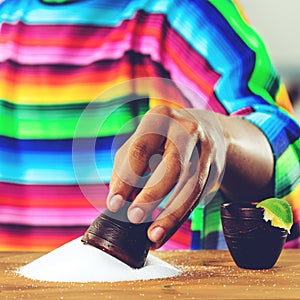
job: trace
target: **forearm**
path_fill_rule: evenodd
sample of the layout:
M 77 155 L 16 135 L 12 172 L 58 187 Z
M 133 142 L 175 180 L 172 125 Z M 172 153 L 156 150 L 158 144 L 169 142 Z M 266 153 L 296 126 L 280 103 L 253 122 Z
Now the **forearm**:
M 273 178 L 274 174 L 274 160 L 270 144 L 261 130 L 251 123 L 240 118 L 224 116 L 216 114 L 219 120 L 227 142 L 227 148 L 225 170 L 223 179 L 221 183 L 221 188 L 230 200 L 235 201 L 258 201 L 265 198 L 273 196 L 274 190 L 274 182 Z

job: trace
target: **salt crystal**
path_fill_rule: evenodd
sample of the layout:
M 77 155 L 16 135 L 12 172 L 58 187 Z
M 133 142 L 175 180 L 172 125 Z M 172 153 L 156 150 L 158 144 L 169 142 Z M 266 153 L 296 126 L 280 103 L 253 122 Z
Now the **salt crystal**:
M 146 260 L 145 266 L 139 269 L 135 269 L 130 267 L 124 263 L 110 255 L 90 245 L 84 245 L 81 241 L 80 237 L 62 246 L 24 266 L 17 270 L 18 274 L 34 280 L 61 282 L 110 282 L 134 280 L 144 280 L 171 277 L 176 276 L 180 274 L 180 270 L 149 253 Z

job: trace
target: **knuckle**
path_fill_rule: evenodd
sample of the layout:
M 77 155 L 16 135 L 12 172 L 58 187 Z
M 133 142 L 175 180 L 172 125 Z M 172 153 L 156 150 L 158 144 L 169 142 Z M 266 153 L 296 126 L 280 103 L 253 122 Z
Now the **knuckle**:
M 137 176 L 134 172 L 130 172 L 126 171 L 127 172 L 122 171 L 124 172 L 116 172 L 116 181 L 113 186 L 119 190 L 121 190 L 125 188 L 125 186 L 135 186 L 137 180 L 138 174 Z
M 199 125 L 197 121 L 195 120 L 188 120 L 190 121 L 186 122 L 186 129 L 190 135 L 195 136 L 193 135 L 198 134 L 199 130 Z
M 168 116 L 172 116 L 173 115 L 172 111 L 174 110 L 170 107 L 165 105 L 159 105 L 149 110 L 149 113 L 153 113 L 160 114 Z
M 199 135 L 200 144 L 201 150 L 201 152 L 205 153 L 207 160 L 211 160 L 214 155 L 215 151 L 215 146 L 214 144 L 206 134 L 201 132 Z
M 129 153 L 129 158 L 132 159 L 140 161 L 145 162 L 148 160 L 149 153 L 147 145 L 145 143 L 141 143 L 137 142 L 131 147 L 130 146 Z
M 162 197 L 161 196 L 159 193 L 155 192 L 155 189 L 143 189 L 141 197 L 143 202 L 143 203 L 150 204 L 152 205 L 150 206 L 155 206 L 163 199 L 159 199 Z
M 175 212 L 177 211 L 169 211 L 167 216 L 169 224 L 170 224 L 174 225 L 172 227 L 176 225 L 180 222 L 181 217 L 179 217 L 179 215 Z
M 180 154 L 176 152 L 173 152 L 169 154 L 169 158 L 171 163 L 168 165 L 168 169 L 169 173 L 170 173 L 177 179 L 179 179 L 183 165 L 181 156 Z

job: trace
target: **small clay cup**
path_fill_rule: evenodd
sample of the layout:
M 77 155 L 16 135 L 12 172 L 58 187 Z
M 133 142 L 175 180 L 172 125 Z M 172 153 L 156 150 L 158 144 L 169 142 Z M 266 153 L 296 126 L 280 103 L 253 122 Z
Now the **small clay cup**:
M 220 210 L 223 230 L 226 242 L 230 253 L 237 266 L 247 269 L 268 269 L 273 267 L 278 259 L 285 243 L 288 233 L 286 230 L 275 227 L 271 225 L 270 221 L 266 222 L 263 218 L 263 208 L 256 208 L 256 203 L 225 203 L 220 206 Z
M 146 222 L 139 224 L 134 224 L 129 221 L 127 217 L 127 212 L 130 202 L 127 202 L 118 212 L 114 213 L 107 209 L 97 217 L 93 223 L 89 227 L 83 236 L 82 241 L 83 243 L 92 245 L 104 251 L 125 263 L 131 267 L 136 268 L 140 268 L 144 266 L 149 249 L 151 243 L 147 236 L 147 230 L 150 225 L 150 222 Z

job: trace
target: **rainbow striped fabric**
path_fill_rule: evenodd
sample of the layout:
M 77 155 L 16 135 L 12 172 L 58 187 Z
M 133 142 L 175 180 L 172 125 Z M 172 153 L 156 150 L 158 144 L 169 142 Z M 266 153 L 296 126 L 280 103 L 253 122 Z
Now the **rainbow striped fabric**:
M 257 125 L 266 135 L 273 149 L 275 161 L 275 196 L 285 198 L 293 207 L 295 224 L 286 247 L 300 247 L 299 229 L 300 225 L 300 192 L 299 177 L 300 129 L 292 115 L 292 109 L 286 92 L 271 64 L 264 45 L 257 34 L 249 27 L 238 5 L 230 0 L 118 0 L 80 0 L 76 1 L 50 0 L 6 0 L 0 4 L 0 222 L 0 250 L 27 250 L 49 251 L 82 234 L 104 207 L 115 152 L 136 127 L 143 114 L 151 107 L 171 99 L 174 106 L 209 109 L 222 114 L 242 117 Z M 200 205 L 163 249 L 182 249 L 225 248 L 219 217 L 219 204 L 226 200 L 219 192 L 209 205 Z

